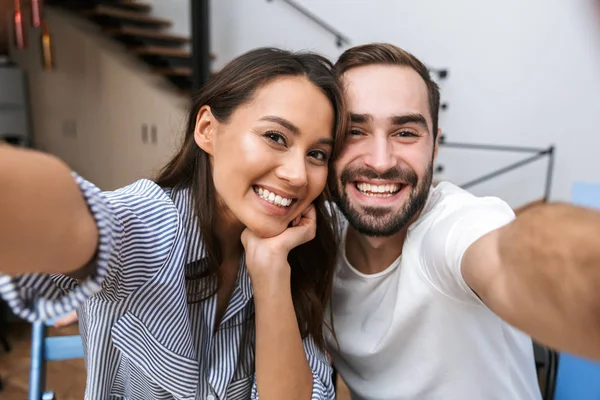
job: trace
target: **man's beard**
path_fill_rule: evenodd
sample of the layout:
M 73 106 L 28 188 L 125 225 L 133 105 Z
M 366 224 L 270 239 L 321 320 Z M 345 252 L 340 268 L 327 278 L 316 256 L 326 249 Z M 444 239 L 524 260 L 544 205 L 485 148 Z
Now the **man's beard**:
M 335 202 L 353 228 L 363 235 L 374 237 L 386 237 L 391 236 L 403 230 L 424 207 L 428 197 L 432 181 L 433 167 L 431 164 L 420 181 L 413 169 L 406 168 L 396 168 L 388 170 L 380 174 L 368 168 L 357 168 L 345 169 L 341 174 L 335 197 Z M 391 181 L 402 181 L 412 188 L 409 196 L 401 210 L 395 214 L 392 207 L 365 207 L 360 210 L 352 207 L 347 192 L 347 185 L 359 178 L 376 179 Z

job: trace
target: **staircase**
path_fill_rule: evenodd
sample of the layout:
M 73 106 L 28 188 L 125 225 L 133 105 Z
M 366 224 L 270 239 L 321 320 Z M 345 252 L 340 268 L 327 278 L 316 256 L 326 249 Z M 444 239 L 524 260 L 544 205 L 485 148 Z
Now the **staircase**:
M 150 66 L 151 70 L 155 73 L 163 76 L 183 91 L 189 90 L 192 85 L 192 60 L 190 51 L 186 49 L 186 45 L 190 42 L 190 38 L 171 34 L 167 30 L 171 25 L 171 21 L 151 16 L 152 6 L 142 1 L 134 0 L 47 0 L 46 4 L 60 7 L 76 13 L 98 24 L 104 32 L 115 40 L 121 42 L 129 52 Z

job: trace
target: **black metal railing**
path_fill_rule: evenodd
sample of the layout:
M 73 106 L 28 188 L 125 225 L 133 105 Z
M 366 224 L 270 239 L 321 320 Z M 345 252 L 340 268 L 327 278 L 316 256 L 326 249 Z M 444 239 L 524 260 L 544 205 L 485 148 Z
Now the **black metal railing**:
M 210 79 L 210 67 L 211 63 L 210 56 L 210 27 L 209 0 L 191 0 L 190 5 L 192 44 L 192 89 L 195 91 L 204 85 Z
M 555 149 L 554 145 L 547 148 L 538 148 L 518 146 L 513 146 L 486 144 L 447 142 L 444 136 L 440 136 L 440 147 L 455 148 L 473 150 L 485 150 L 509 152 L 529 153 L 533 155 L 494 171 L 460 185 L 461 188 L 466 189 L 499 176 L 536 161 L 544 157 L 548 157 L 548 162 L 545 181 L 544 201 L 549 201 L 551 190 L 554 165 L 554 153 Z
M 350 44 L 349 38 L 314 14 L 302 6 L 295 2 L 291 0 L 279 0 L 286 3 L 296 10 L 304 15 L 320 26 L 327 31 L 335 36 L 337 46 L 341 47 L 346 44 Z M 274 0 L 267 0 L 268 2 L 272 2 Z

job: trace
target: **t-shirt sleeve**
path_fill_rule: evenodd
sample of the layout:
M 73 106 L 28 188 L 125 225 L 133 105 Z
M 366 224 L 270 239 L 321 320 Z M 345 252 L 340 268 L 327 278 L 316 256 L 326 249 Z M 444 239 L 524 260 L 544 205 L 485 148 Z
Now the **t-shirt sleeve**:
M 461 271 L 461 264 L 464 253 L 472 244 L 485 235 L 511 222 L 515 217 L 514 213 L 510 206 L 500 199 L 492 197 L 470 199 L 450 212 L 444 213 L 426 228 L 420 250 L 420 256 L 424 271 L 430 282 L 440 291 L 446 295 L 458 300 L 478 304 L 483 304 L 465 281 Z
M 8 304 L 16 315 L 28 321 L 47 320 L 63 315 L 73 310 L 89 298 L 96 296 L 105 301 L 115 301 L 123 299 L 147 281 L 164 263 L 175 240 L 178 229 L 178 214 L 170 198 L 164 190 L 149 180 L 141 180 L 124 188 L 111 192 L 103 192 L 91 183 L 73 174 L 98 228 L 99 238 L 96 256 L 92 262 L 92 273 L 80 282 L 64 275 L 30 274 L 14 276 L 0 274 L 0 295 Z

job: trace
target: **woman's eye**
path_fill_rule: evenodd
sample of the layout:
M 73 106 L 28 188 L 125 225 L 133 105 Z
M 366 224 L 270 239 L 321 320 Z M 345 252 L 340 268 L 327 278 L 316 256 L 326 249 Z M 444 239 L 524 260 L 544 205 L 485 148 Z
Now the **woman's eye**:
M 269 131 L 264 134 L 265 137 L 274 142 L 281 145 L 286 145 L 286 140 L 284 135 L 278 132 L 274 131 Z
M 360 130 L 355 129 L 351 129 L 349 132 L 349 135 L 355 136 L 359 136 L 363 134 L 362 133 Z
M 325 151 L 319 150 L 314 150 L 309 153 L 309 156 L 321 162 L 327 162 L 329 158 L 329 156 Z

